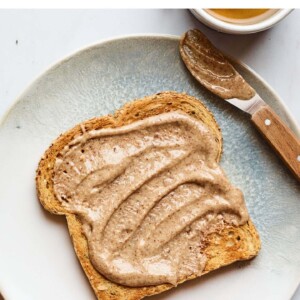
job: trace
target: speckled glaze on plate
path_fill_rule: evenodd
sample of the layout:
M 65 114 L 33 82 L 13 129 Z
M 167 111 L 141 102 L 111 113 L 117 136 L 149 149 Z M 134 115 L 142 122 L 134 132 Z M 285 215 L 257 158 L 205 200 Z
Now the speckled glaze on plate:
M 181 61 L 178 49 L 178 38 L 169 36 L 131 36 L 103 42 L 81 50 L 58 63 L 33 82 L 4 117 L 0 126 L 0 226 L 0 290 L 6 299 L 20 300 L 75 299 L 95 299 L 75 255 L 63 217 L 52 216 L 42 209 L 36 197 L 34 180 L 36 167 L 41 156 L 50 143 L 63 131 L 88 118 L 112 113 L 127 101 L 166 90 L 185 92 L 201 99 L 214 114 L 223 132 L 224 146 L 222 165 L 232 182 L 243 190 L 249 211 L 262 239 L 262 249 L 258 257 L 250 262 L 238 263 L 184 284 L 152 299 L 231 299 L 288 299 L 296 289 L 300 276 L 300 187 L 294 178 L 252 126 L 247 115 L 219 99 L 201 87 L 191 76 Z M 244 65 L 236 63 L 236 67 L 250 83 L 299 136 L 299 130 L 280 99 L 260 77 Z

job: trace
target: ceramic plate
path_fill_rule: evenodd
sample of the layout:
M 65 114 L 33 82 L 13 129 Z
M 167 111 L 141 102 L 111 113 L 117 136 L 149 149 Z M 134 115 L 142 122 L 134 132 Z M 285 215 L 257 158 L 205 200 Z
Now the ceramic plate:
M 262 248 L 257 258 L 247 263 L 238 263 L 182 285 L 153 299 L 231 299 L 286 299 L 291 296 L 297 286 L 300 276 L 300 187 L 294 178 L 252 126 L 247 115 L 214 96 L 201 87 L 190 75 L 181 61 L 178 51 L 178 38 L 169 36 L 134 36 L 106 41 L 81 50 L 58 63 L 39 77 L 20 97 L 3 119 L 0 128 L 0 289 L 5 298 L 15 300 L 94 299 L 93 293 L 74 253 L 64 218 L 50 215 L 41 208 L 35 193 L 35 170 L 41 156 L 53 139 L 65 130 L 86 119 L 111 113 L 130 100 L 163 91 L 170 90 L 188 93 L 202 100 L 214 114 L 222 130 L 224 139 L 224 150 L 222 165 L 232 182 L 243 191 L 250 214 L 261 236 Z M 299 131 L 280 99 L 260 77 L 243 64 L 236 63 L 237 68 L 262 96 L 299 136 Z

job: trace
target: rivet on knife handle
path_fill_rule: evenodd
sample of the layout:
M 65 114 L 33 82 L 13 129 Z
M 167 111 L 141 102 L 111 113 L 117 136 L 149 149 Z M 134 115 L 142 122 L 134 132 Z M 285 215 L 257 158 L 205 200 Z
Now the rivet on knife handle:
M 260 109 L 253 114 L 251 119 L 258 129 L 262 134 L 265 138 L 276 151 L 282 159 L 294 174 L 300 182 L 300 142 L 291 130 L 283 123 L 278 115 L 269 107 L 270 106 L 265 105 L 260 107 Z

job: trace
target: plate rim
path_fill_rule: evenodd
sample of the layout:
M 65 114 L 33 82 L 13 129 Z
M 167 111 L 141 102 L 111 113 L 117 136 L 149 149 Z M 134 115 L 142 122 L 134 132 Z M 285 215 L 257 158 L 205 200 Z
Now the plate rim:
M 53 70 L 61 65 L 73 57 L 74 57 L 85 51 L 87 51 L 95 47 L 96 47 L 117 41 L 124 40 L 140 38 L 162 38 L 170 40 L 179 41 L 181 36 L 169 34 L 151 33 L 142 33 L 140 34 L 134 34 L 118 35 L 113 37 L 101 39 L 99 41 L 80 47 L 66 55 L 59 60 L 51 64 L 34 78 L 19 94 L 11 103 L 8 107 L 0 117 L 0 127 L 2 126 L 9 114 L 15 106 L 22 98 L 32 87 L 36 82 L 49 72 Z M 291 113 L 289 108 L 272 86 L 259 74 L 249 66 L 245 63 L 240 60 L 233 57 L 225 53 L 233 62 L 239 64 L 249 71 L 250 73 L 261 81 L 273 95 L 278 102 L 281 110 L 285 112 L 289 120 L 293 127 L 293 130 L 298 137 L 300 137 L 300 126 L 293 115 Z
M 134 39 L 143 38 L 159 38 L 176 41 L 180 41 L 180 36 L 176 35 L 169 34 L 151 33 L 142 33 L 140 34 L 133 34 L 119 35 L 108 38 L 100 39 L 100 40 L 86 45 L 78 48 L 72 51 L 68 54 L 64 56 L 60 59 L 50 64 L 36 76 L 32 79 L 28 85 L 20 92 L 8 106 L 0 116 L 0 129 L 3 125 L 9 114 L 23 97 L 32 87 L 38 81 L 45 75 L 61 65 L 70 59 L 84 52 L 97 47 L 107 44 L 122 40 Z M 280 110 L 284 111 L 293 127 L 295 134 L 300 138 L 300 126 L 293 115 L 291 114 L 290 110 L 280 96 L 270 84 L 259 74 L 249 66 L 245 63 L 240 60 L 233 57 L 225 53 L 226 56 L 233 62 L 242 66 L 266 86 L 266 87 L 272 95 L 277 101 L 279 105 Z M 296 287 L 291 289 L 290 294 L 291 298 L 293 296 L 298 287 L 299 282 Z M 5 288 L 1 287 L 1 294 L 5 297 Z

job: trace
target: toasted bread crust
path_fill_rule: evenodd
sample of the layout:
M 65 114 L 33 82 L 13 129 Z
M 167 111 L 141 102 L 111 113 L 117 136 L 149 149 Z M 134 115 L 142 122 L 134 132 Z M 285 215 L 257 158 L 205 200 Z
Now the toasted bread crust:
M 178 110 L 182 111 L 203 122 L 210 128 L 219 144 L 219 161 L 222 151 L 222 137 L 220 129 L 213 116 L 205 106 L 200 101 L 193 97 L 187 95 L 174 92 L 165 92 L 146 97 L 140 100 L 136 100 L 127 104 L 119 110 L 112 116 L 107 116 L 94 118 L 77 125 L 60 136 L 57 139 L 48 149 L 45 153 L 40 162 L 37 171 L 36 182 L 38 197 L 45 209 L 54 214 L 66 215 L 69 230 L 77 256 L 91 284 L 98 299 L 133 299 L 141 299 L 144 297 L 160 293 L 173 287 L 172 285 L 168 284 L 146 287 L 139 287 L 135 288 L 123 286 L 112 282 L 108 280 L 95 270 L 89 259 L 87 241 L 82 230 L 82 225 L 79 219 L 73 214 L 68 213 L 61 204 L 55 197 L 53 186 L 53 170 L 56 158 L 60 151 L 75 137 L 83 133 L 83 128 L 87 131 L 95 129 L 119 127 L 155 115 L 171 111 Z M 206 238 L 206 247 L 202 250 L 206 255 L 208 259 L 203 275 L 211 271 L 239 260 L 245 260 L 254 257 L 258 252 L 260 248 L 260 242 L 258 234 L 250 219 L 247 223 L 239 227 L 227 226 L 220 232 L 211 234 Z M 185 279 L 187 280 L 195 278 L 195 276 Z

